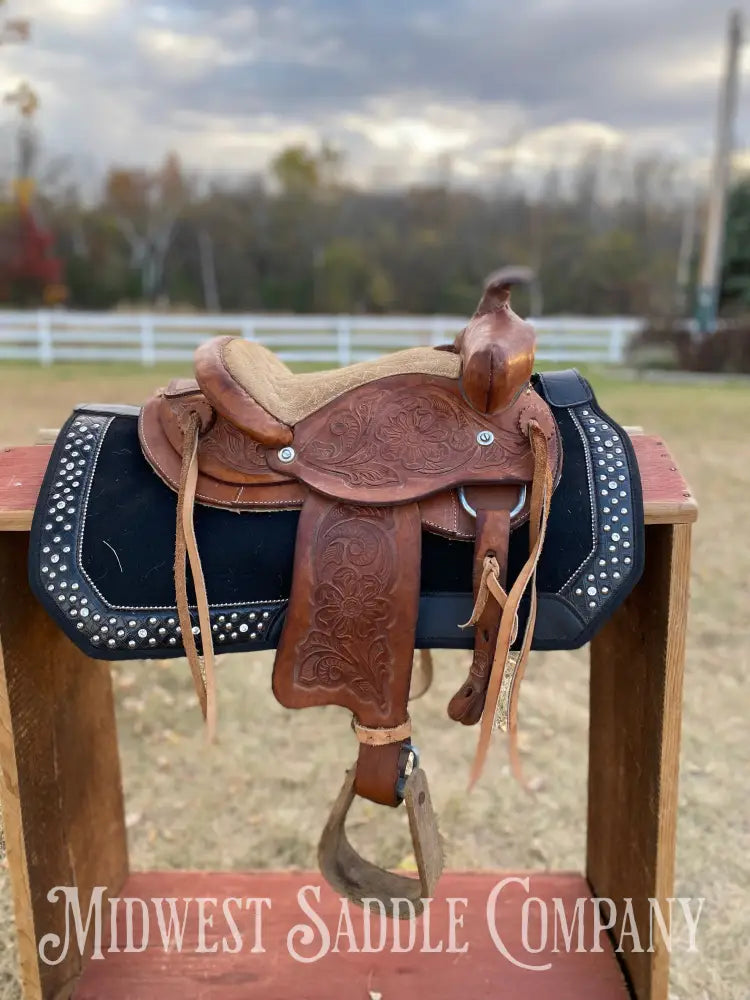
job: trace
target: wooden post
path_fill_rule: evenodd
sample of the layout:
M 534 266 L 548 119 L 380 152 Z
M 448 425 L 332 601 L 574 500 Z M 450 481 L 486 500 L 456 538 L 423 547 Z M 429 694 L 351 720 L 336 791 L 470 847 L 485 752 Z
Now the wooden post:
M 37 314 L 38 354 L 39 361 L 44 367 L 49 365 L 54 361 L 53 348 L 53 343 L 51 327 L 51 318 L 49 312 L 40 310 Z
M 351 364 L 351 317 L 344 315 L 338 317 L 336 324 L 337 354 L 339 366 L 343 367 Z
M 86 658 L 58 629 L 32 595 L 26 582 L 27 534 L 3 531 L 0 536 L 0 793 L 18 934 L 20 968 L 25 1000 L 62 1000 L 70 996 L 85 961 L 74 945 L 58 966 L 41 963 L 36 945 L 45 934 L 53 933 L 65 938 L 65 906 L 47 901 L 47 893 L 55 886 L 77 886 L 84 917 L 93 887 L 102 886 L 115 895 L 124 883 L 128 869 L 123 804 L 111 682 L 107 664 Z
M 691 524 L 654 524 L 646 527 L 646 561 L 643 577 L 629 598 L 591 643 L 590 730 L 587 857 L 587 876 L 595 896 L 613 898 L 621 920 L 625 898 L 631 898 L 642 947 L 649 948 L 650 920 L 649 899 L 657 899 L 668 914 L 667 898 L 672 895 L 673 880 L 684 657 L 688 594 Z M 626 950 L 621 958 L 637 1000 L 668 1000 L 669 954 L 662 939 L 657 935 L 653 952 Z M 633 949 L 632 938 L 624 937 L 623 948 Z M 612 930 L 618 941 L 619 925 Z

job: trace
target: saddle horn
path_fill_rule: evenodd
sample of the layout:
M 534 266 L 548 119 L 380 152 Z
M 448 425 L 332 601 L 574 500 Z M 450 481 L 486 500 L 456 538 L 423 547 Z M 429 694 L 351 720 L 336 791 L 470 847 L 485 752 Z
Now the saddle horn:
M 475 410 L 488 414 L 496 413 L 510 406 L 531 377 L 534 363 L 535 334 L 533 327 L 515 314 L 510 306 L 510 285 L 499 271 L 488 279 L 482 297 L 470 322 L 458 337 L 455 346 L 462 357 L 461 386 L 464 397 Z

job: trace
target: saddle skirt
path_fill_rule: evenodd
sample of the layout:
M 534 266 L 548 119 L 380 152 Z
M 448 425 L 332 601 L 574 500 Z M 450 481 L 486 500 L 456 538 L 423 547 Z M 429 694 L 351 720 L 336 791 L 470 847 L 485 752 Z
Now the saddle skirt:
M 349 898 L 404 896 L 418 907 L 431 892 L 441 866 L 439 841 L 407 711 L 414 649 L 474 648 L 469 674 L 447 706 L 451 719 L 481 726 L 472 782 L 479 776 L 494 725 L 515 734 L 519 688 L 529 649 L 571 648 L 586 643 L 631 590 L 643 569 L 643 516 L 637 465 L 628 437 L 598 406 L 588 383 L 574 370 L 531 376 L 533 333 L 509 310 L 507 289 L 489 286 L 473 319 L 451 350 L 416 349 L 338 371 L 298 376 L 259 345 L 222 337 L 197 351 L 195 380 L 175 380 L 140 409 L 80 406 L 59 433 L 34 517 L 29 566 L 32 589 L 70 638 L 89 655 L 104 659 L 188 656 L 202 710 L 212 728 L 216 723 L 214 651 L 276 648 L 272 686 L 277 699 L 290 709 L 332 703 L 350 709 L 360 752 L 322 837 L 318 855 L 326 878 Z M 393 875 L 359 857 L 343 835 L 344 818 L 355 794 L 389 806 L 406 801 L 421 878 Z

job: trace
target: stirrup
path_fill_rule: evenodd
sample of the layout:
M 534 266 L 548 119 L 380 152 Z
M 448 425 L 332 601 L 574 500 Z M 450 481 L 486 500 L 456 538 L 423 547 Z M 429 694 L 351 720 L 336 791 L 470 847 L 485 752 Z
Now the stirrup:
M 355 767 L 349 770 L 322 833 L 318 848 L 318 859 L 321 872 L 331 886 L 342 896 L 362 907 L 366 899 L 375 899 L 384 904 L 387 914 L 403 919 L 420 915 L 424 907 L 423 899 L 432 897 L 443 867 L 442 847 L 424 770 L 417 767 L 405 781 L 404 798 L 419 877 L 415 878 L 383 869 L 361 857 L 348 840 L 344 827 L 346 817 L 354 799 Z

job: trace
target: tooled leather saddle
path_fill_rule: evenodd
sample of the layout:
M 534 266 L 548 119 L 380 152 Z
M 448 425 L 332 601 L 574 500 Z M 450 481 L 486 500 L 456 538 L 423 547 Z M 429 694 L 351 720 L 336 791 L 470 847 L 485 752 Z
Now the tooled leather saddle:
M 334 703 L 350 710 L 359 750 L 320 840 L 319 860 L 326 879 L 350 899 L 380 898 L 400 916 L 419 911 L 443 867 L 441 849 L 426 780 L 413 745 L 408 706 L 415 649 L 473 644 L 472 667 L 447 708 L 452 720 L 481 727 L 471 783 L 480 775 L 494 727 L 515 735 L 519 688 L 530 649 L 570 647 L 584 643 L 637 582 L 642 562 L 642 513 L 637 468 L 627 436 L 599 410 L 586 382 L 575 371 L 532 378 L 534 330 L 511 311 L 507 286 L 490 281 L 470 323 L 449 348 L 415 348 L 337 370 L 296 375 L 260 344 L 223 336 L 205 344 L 196 353 L 195 380 L 175 380 L 142 406 L 136 425 L 131 411 L 81 406 L 59 434 L 31 531 L 30 579 L 36 593 L 80 647 L 101 658 L 186 655 L 210 733 L 216 728 L 215 649 L 277 647 L 272 681 L 275 697 L 289 709 Z M 345 837 L 344 819 L 356 794 L 390 807 L 406 802 L 420 879 L 389 873 L 359 856 Z M 254 590 L 260 568 L 277 580 L 274 600 L 259 598 Z M 177 525 L 171 536 L 173 573 L 165 570 L 164 521 Z M 113 531 L 112 502 L 121 514 Z

